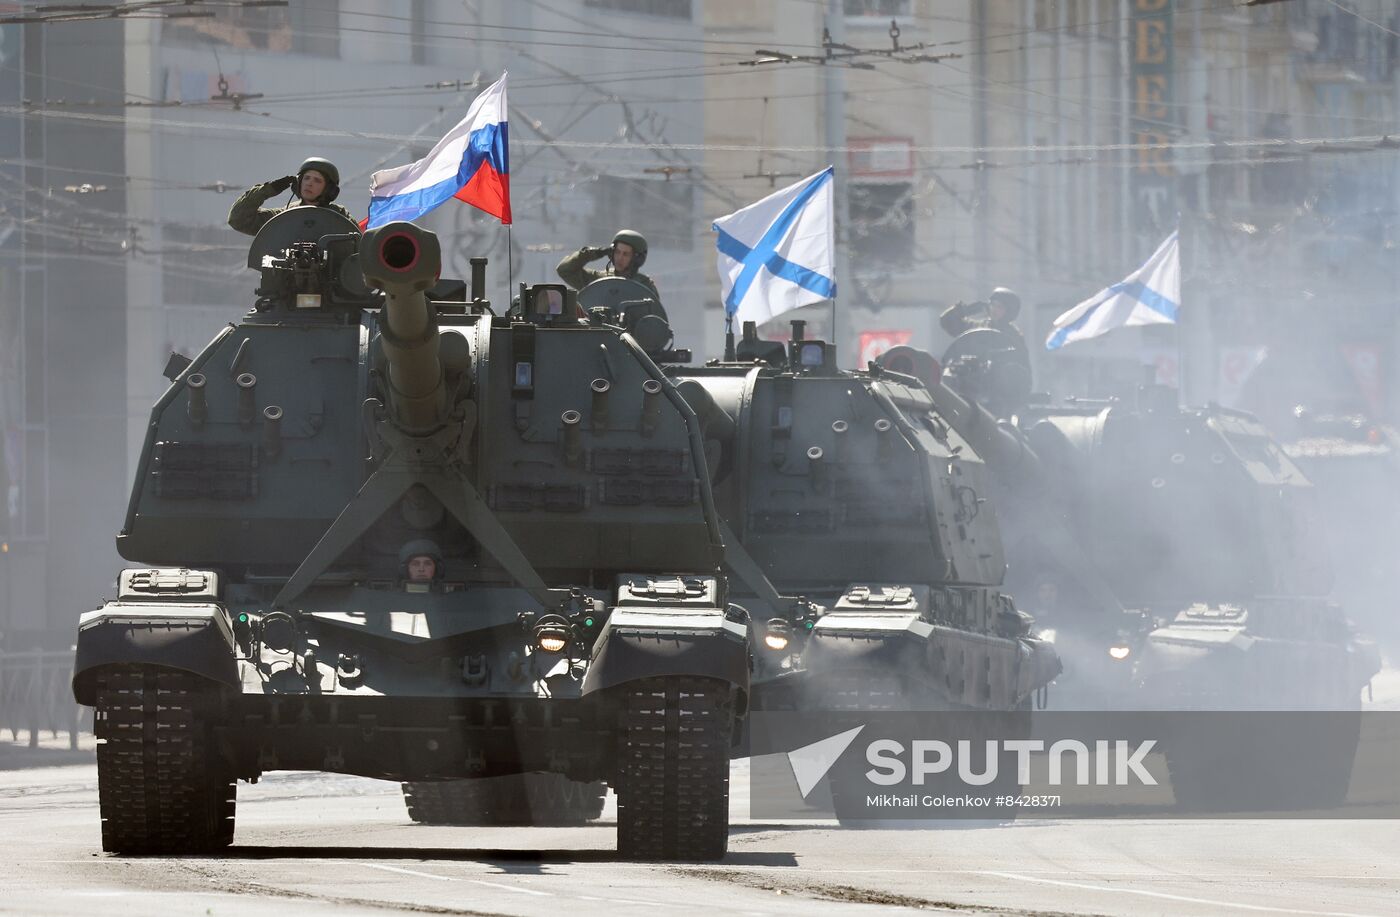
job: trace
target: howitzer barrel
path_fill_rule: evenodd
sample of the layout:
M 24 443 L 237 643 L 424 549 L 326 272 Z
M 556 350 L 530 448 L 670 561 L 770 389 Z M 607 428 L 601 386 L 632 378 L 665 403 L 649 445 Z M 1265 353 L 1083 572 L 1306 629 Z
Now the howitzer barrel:
M 380 331 L 382 348 L 389 366 L 388 388 L 393 416 L 404 427 L 422 429 L 442 423 L 448 410 L 437 323 L 425 292 L 436 283 L 442 265 L 437 235 L 408 222 L 394 222 L 365 233 L 360 246 L 361 269 L 368 285 L 387 294 Z
M 964 398 L 945 383 L 934 379 L 928 389 L 936 408 L 956 431 L 967 440 L 992 470 L 1013 486 L 1025 485 L 1034 488 L 1044 484 L 1045 470 L 1042 462 L 1018 432 L 1009 429 L 991 413 L 975 401 Z

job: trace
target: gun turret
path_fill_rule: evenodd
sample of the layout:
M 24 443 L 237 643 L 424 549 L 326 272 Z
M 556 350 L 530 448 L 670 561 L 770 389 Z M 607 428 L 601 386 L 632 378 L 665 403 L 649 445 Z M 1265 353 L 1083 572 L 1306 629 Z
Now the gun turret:
M 960 357 L 949 367 L 946 377 L 944 366 L 928 352 L 906 345 L 900 345 L 889 350 L 876 361 L 881 371 L 891 371 L 917 379 L 923 383 L 937 411 L 973 448 L 991 470 L 1013 488 L 1034 494 L 1042 487 L 1054 487 L 1045 465 L 1013 423 L 1001 419 L 978 400 L 977 393 L 982 384 L 983 360 Z
M 935 376 L 924 380 L 936 410 L 976 451 L 1003 486 L 1016 497 L 1014 504 L 1005 510 L 1008 517 L 1022 516 L 1022 530 L 1036 532 L 1047 553 L 1066 574 L 1074 579 L 1099 610 L 1117 620 L 1123 612 L 1122 604 L 1090 564 L 1080 538 L 1067 526 L 1052 495 L 1062 492 L 1062 485 L 1026 440 L 1025 435 L 1010 421 L 999 419 L 974 399 L 964 397 L 940 378 Z
M 436 283 L 442 263 L 437 235 L 408 222 L 394 222 L 365 233 L 360 248 L 361 267 L 367 284 L 386 293 L 380 332 L 381 345 L 388 364 L 387 386 L 392 416 L 403 426 L 410 429 L 428 429 L 443 422 L 447 413 L 447 392 L 440 352 L 439 329 L 425 292 Z

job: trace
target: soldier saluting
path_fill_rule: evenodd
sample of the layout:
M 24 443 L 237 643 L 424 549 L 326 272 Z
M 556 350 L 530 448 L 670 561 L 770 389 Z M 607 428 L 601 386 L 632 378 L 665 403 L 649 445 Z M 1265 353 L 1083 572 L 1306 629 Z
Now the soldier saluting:
M 233 205 L 229 212 L 228 223 L 236 231 L 255 236 L 267 222 L 282 210 L 261 208 L 262 203 L 287 190 L 294 190 L 297 199 L 282 209 L 310 205 L 328 207 L 354 221 L 346 209 L 333 203 L 339 192 L 339 174 L 336 166 L 324 158 L 312 157 L 303 162 L 296 174 L 255 185 L 246 191 Z
M 648 248 L 646 239 L 640 233 L 630 230 L 620 230 L 615 235 L 609 247 L 595 247 L 587 246 L 564 258 L 557 267 L 557 274 L 574 289 L 581 289 L 596 280 L 611 276 L 615 276 L 635 281 L 648 288 L 659 304 L 660 298 L 655 283 L 639 270 L 646 259 Z M 609 258 L 609 267 L 604 270 L 588 268 L 586 264 L 605 256 Z
M 1029 368 L 1029 357 L 1023 335 L 1014 322 L 1021 308 L 1021 298 L 1013 291 L 1004 287 L 996 287 L 985 302 L 964 303 L 960 302 L 945 310 L 940 316 L 940 326 L 955 338 L 969 331 L 984 328 L 994 329 L 1005 335 L 1017 361 Z

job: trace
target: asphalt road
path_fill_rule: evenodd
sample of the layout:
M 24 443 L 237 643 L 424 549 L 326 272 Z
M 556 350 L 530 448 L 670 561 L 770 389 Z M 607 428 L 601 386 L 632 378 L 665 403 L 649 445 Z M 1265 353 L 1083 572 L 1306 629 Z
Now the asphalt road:
M 87 762 L 0 771 L 0 913 L 34 915 L 245 915 L 283 913 L 383 914 L 388 913 L 550 915 L 817 914 L 912 910 L 950 913 L 1168 915 L 1275 914 L 1314 915 L 1391 915 L 1400 913 L 1400 821 L 1077 821 L 1027 820 L 1008 825 L 970 824 L 939 829 L 849 831 L 830 823 L 759 824 L 748 819 L 748 764 L 735 763 L 730 854 L 723 863 L 700 866 L 619 863 L 613 854 L 612 799 L 600 826 L 564 829 L 415 827 L 408 819 L 396 784 L 333 775 L 274 773 L 254 787 L 241 784 L 235 847 L 213 858 L 117 858 L 100 853 L 95 766 Z

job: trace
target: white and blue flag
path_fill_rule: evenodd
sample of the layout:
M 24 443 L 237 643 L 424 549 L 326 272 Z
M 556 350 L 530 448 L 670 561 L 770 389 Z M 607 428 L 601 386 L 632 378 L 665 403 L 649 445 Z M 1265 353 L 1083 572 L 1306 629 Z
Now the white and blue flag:
M 1178 231 L 1173 231 L 1144 264 L 1122 281 L 1107 288 L 1062 314 L 1054 321 L 1053 330 L 1046 342 L 1046 350 L 1055 350 L 1067 344 L 1097 337 L 1117 328 L 1155 324 L 1175 324 L 1180 305 L 1180 273 Z
M 712 228 L 717 232 L 718 266 L 726 312 L 733 320 L 762 322 L 797 307 L 833 298 L 836 291 L 834 276 L 835 247 L 834 242 L 833 169 L 829 167 L 823 171 L 776 192 L 755 203 L 715 221 Z

